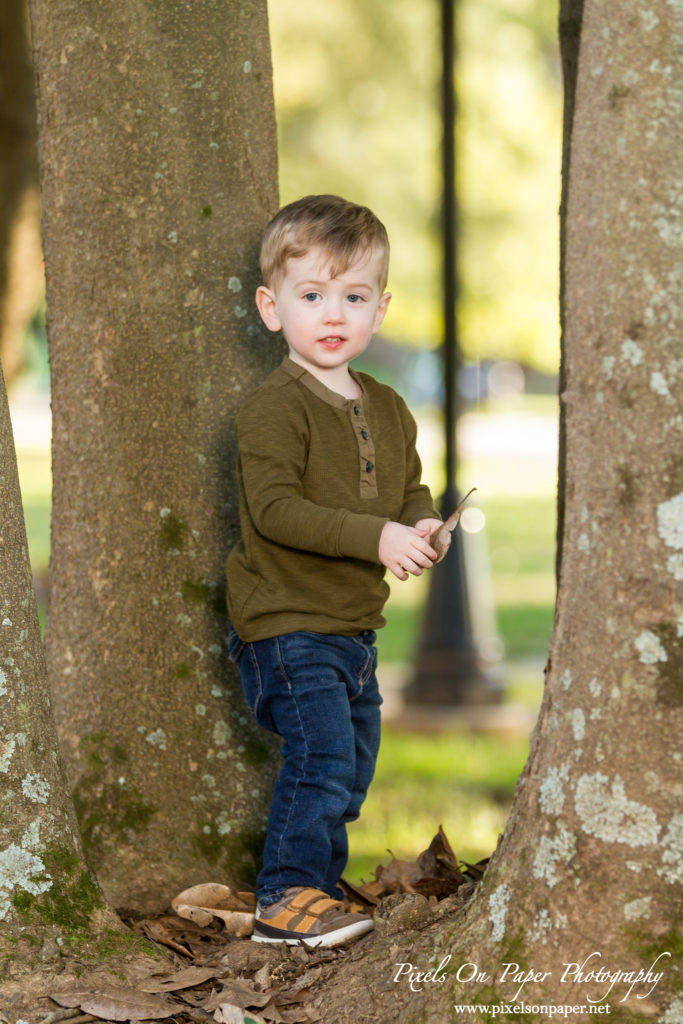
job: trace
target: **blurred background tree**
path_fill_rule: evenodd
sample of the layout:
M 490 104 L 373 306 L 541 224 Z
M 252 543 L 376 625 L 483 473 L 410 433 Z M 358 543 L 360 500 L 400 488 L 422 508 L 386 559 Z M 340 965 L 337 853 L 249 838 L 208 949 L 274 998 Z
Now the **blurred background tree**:
M 40 318 L 44 286 L 44 278 L 40 237 L 40 206 L 36 141 L 36 116 L 30 50 L 28 10 L 26 0 L 4 0 L 0 10 L 0 355 L 8 388 L 29 362 L 33 351 L 31 325 L 37 314 Z

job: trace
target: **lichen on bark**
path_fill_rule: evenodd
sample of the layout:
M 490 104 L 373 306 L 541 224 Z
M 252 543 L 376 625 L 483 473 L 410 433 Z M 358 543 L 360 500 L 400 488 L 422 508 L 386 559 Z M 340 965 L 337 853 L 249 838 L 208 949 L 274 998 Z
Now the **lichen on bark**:
M 100 889 L 87 867 L 78 836 L 76 820 L 66 784 L 49 697 L 44 652 L 29 560 L 14 446 L 4 381 L 0 370 L 0 616 L 0 725 L 3 738 L 0 748 L 0 771 L 3 777 L 0 814 L 0 974 L 10 970 L 29 970 L 47 933 L 65 943 L 77 936 L 92 938 L 103 926 L 117 928 L 118 921 L 107 911 Z

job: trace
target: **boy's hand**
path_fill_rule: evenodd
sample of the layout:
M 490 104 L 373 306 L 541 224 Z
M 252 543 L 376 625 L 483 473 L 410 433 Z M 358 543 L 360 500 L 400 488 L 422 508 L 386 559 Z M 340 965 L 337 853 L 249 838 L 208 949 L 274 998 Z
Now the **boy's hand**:
M 410 527 L 394 522 L 387 522 L 384 527 L 380 536 L 379 547 L 379 561 L 386 567 L 400 580 L 408 580 L 408 573 L 417 576 L 421 575 L 423 569 L 431 567 L 437 556 L 426 538 L 429 530 Z M 427 520 L 426 522 L 435 522 L 440 526 L 437 520 Z
M 443 525 L 441 520 L 434 518 L 426 518 L 418 521 L 415 525 L 415 529 L 422 531 L 426 531 L 428 541 L 433 545 L 434 536 Z M 445 536 L 442 540 L 439 551 L 434 546 L 437 556 L 437 560 L 441 560 L 450 546 L 451 538 L 451 534 L 447 532 Z
M 424 518 L 415 523 L 415 529 L 422 531 L 426 531 L 428 539 L 431 540 L 433 533 L 439 529 L 443 524 L 440 519 L 432 518 Z

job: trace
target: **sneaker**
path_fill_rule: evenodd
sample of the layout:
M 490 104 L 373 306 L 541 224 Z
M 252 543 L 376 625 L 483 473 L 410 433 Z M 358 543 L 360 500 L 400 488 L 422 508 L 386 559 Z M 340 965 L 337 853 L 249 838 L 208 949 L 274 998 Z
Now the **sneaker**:
M 289 887 L 280 900 L 264 909 L 258 904 L 255 914 L 252 941 L 294 944 L 304 943 L 309 946 L 333 947 L 366 933 L 374 927 L 373 919 L 367 914 L 345 912 L 342 902 L 333 899 L 321 890 L 302 887 Z

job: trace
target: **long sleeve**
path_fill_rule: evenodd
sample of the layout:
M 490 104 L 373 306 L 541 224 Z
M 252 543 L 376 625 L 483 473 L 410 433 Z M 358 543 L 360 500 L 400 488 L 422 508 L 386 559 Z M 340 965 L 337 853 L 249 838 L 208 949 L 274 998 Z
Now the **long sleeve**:
M 378 561 L 379 536 L 387 519 L 376 515 L 355 513 L 344 507 L 326 507 L 304 496 L 304 483 L 310 446 L 310 425 L 301 419 L 300 410 L 290 405 L 270 403 L 268 408 L 249 406 L 243 409 L 238 418 L 238 437 L 241 471 L 246 501 L 254 527 L 265 538 L 281 545 L 333 557 L 348 557 Z M 338 462 L 339 453 L 334 445 L 329 451 L 328 474 Z
M 400 515 L 399 522 L 411 526 L 421 519 L 426 518 L 441 518 L 440 514 L 436 511 L 430 490 L 426 485 L 421 482 L 422 472 L 421 462 L 417 449 L 417 425 L 414 419 L 403 400 L 398 396 L 398 409 L 402 420 L 405 438 L 406 460 L 406 475 L 403 506 Z

